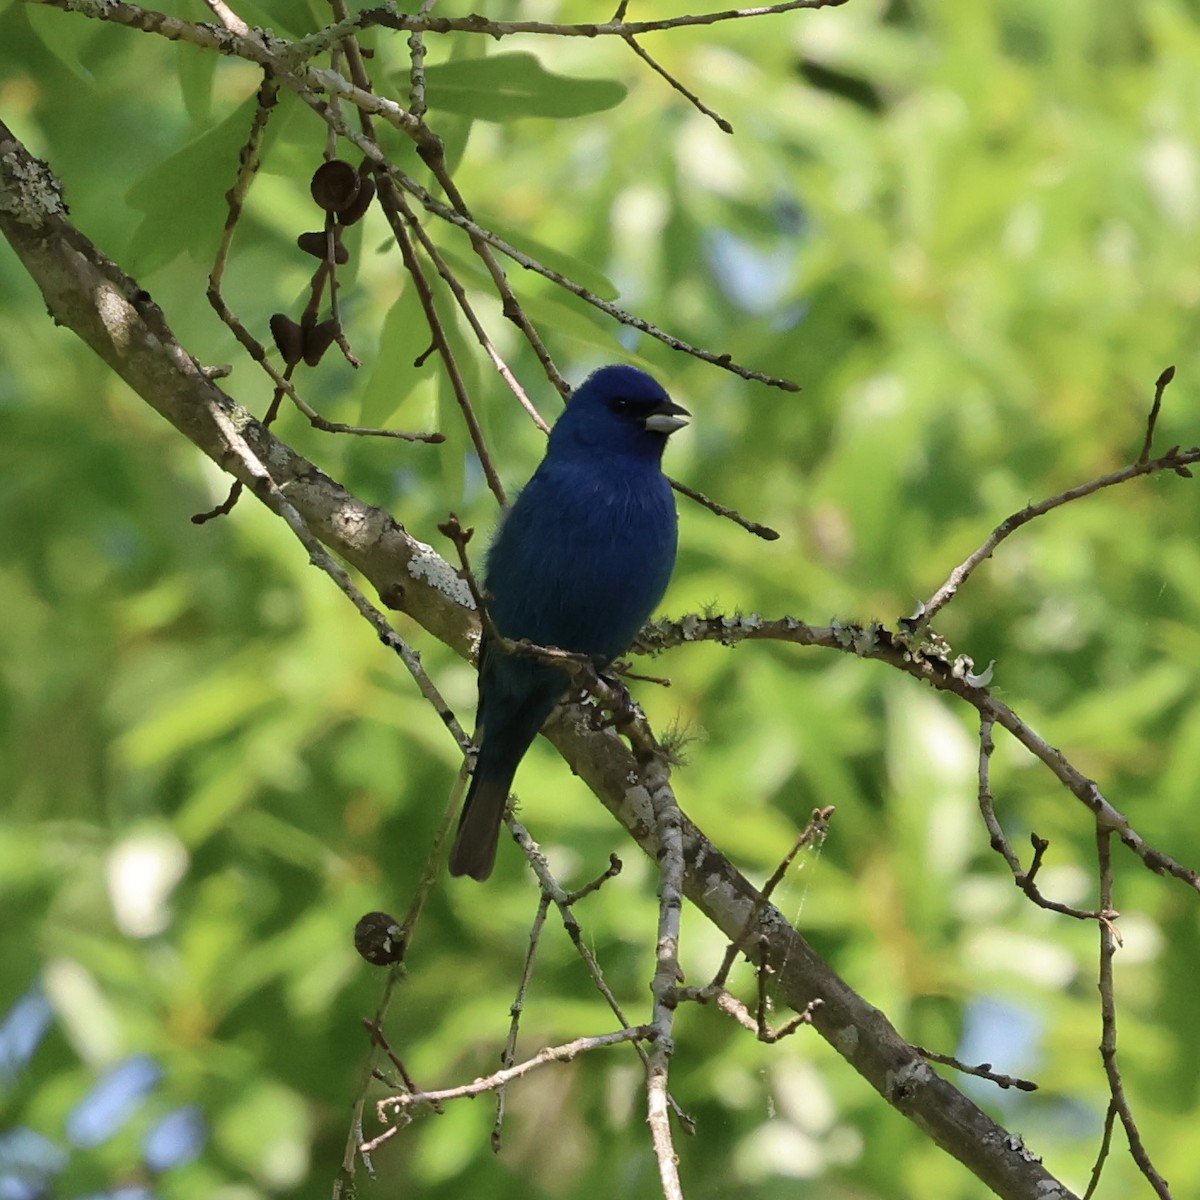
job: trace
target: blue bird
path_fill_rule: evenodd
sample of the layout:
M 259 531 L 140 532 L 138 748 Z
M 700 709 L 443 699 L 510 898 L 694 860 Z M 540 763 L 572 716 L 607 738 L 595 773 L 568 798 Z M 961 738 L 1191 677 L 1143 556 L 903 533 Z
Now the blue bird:
M 670 485 L 660 466 L 669 434 L 686 425 L 687 410 L 674 403 L 658 383 L 636 368 L 618 365 L 599 369 L 577 389 L 550 434 L 544 459 L 501 523 L 487 556 L 484 592 L 492 622 L 500 635 L 592 656 L 601 665 L 625 653 L 665 592 L 677 553 L 677 516 Z M 450 873 L 485 880 L 492 871 L 507 798 L 518 764 L 571 682 L 566 671 L 527 655 L 505 653 L 485 640 L 481 652 L 476 736 L 478 755 L 450 859 Z

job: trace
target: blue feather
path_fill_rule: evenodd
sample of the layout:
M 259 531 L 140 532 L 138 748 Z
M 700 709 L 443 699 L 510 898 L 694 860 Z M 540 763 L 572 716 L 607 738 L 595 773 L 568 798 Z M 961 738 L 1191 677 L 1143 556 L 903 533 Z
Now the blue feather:
M 670 486 L 660 467 L 668 435 L 684 425 L 686 414 L 649 375 L 628 366 L 610 366 L 593 373 L 575 393 L 550 434 L 546 456 L 501 523 L 488 554 L 484 585 L 490 616 L 500 635 L 589 655 L 604 663 L 625 652 L 666 591 L 676 555 L 677 516 Z M 508 795 L 518 764 L 569 685 L 569 676 L 558 667 L 490 647 L 485 641 L 481 656 L 477 724 L 478 756 L 450 860 L 450 873 L 485 880 L 491 872 Z

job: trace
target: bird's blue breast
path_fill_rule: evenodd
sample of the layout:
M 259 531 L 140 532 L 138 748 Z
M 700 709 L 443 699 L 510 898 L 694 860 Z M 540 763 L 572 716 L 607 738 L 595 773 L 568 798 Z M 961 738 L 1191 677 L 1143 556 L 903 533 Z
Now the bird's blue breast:
M 486 581 L 492 618 L 501 634 L 610 659 L 625 652 L 666 591 L 676 555 L 677 521 L 671 489 L 656 463 L 591 461 L 544 462 L 505 518 L 489 555 Z

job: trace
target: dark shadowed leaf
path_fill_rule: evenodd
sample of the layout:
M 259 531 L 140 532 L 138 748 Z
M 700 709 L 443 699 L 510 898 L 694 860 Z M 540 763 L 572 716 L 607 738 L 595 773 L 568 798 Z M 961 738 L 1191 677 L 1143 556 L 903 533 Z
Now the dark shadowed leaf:
M 522 52 L 513 52 L 440 64 L 428 68 L 426 73 L 429 105 L 434 110 L 464 114 L 481 120 L 499 122 L 533 116 L 560 119 L 578 117 L 606 110 L 618 105 L 627 93 L 626 87 L 617 81 L 566 76 L 548 71 L 534 54 Z

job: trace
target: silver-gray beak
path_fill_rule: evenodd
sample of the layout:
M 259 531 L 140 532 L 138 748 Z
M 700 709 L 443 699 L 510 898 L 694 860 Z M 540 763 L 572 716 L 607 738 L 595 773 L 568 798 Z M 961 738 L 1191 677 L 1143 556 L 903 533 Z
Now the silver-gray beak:
M 691 415 L 689 411 L 674 402 L 667 400 L 646 416 L 642 421 L 643 427 L 648 431 L 656 432 L 668 435 L 686 426 L 688 422 L 685 418 Z

